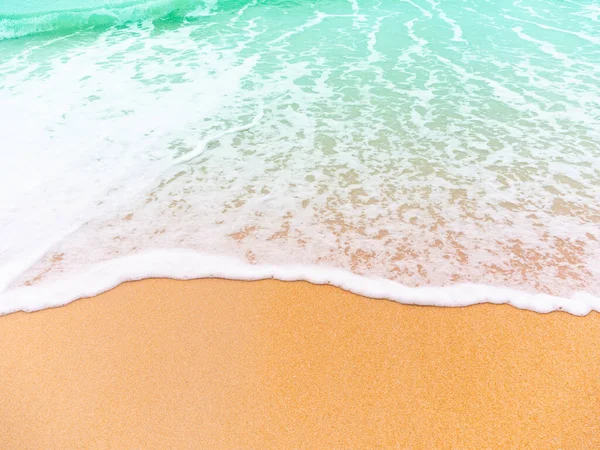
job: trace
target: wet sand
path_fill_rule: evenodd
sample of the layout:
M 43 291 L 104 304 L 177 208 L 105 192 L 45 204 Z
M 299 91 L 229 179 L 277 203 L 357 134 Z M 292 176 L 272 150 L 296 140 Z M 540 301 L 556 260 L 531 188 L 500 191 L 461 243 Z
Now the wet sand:
M 0 449 L 192 448 L 227 449 L 301 448 L 522 449 L 600 449 L 600 314 L 577 317 L 560 312 L 543 315 L 506 306 L 480 305 L 458 309 L 408 306 L 387 301 L 367 299 L 330 286 L 315 287 L 305 282 L 200 280 L 191 281 L 149 280 L 125 284 L 93 299 L 84 299 L 61 308 L 0 317 Z

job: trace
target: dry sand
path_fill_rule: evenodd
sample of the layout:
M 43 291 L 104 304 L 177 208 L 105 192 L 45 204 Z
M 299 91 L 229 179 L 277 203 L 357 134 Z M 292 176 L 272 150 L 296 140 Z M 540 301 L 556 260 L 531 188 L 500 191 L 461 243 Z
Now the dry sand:
M 0 318 L 0 449 L 150 448 L 259 449 L 271 448 L 358 449 L 393 448 L 436 449 L 600 449 L 600 315 L 595 312 L 584 318 L 561 313 L 542 315 L 509 307 L 485 305 L 455 309 L 407 306 L 387 301 L 367 299 L 332 287 L 316 287 L 304 282 L 199 280 L 193 281 L 149 280 L 124 284 L 96 298 L 77 301 L 65 307 L 28 314 L 18 313 Z

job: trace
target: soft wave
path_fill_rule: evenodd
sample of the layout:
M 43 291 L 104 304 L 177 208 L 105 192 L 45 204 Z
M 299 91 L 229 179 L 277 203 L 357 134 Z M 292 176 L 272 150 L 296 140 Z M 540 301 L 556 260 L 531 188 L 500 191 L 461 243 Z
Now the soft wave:
M 154 20 L 170 16 L 182 18 L 191 11 L 205 3 L 201 0 L 135 0 L 115 5 L 104 5 L 100 7 L 93 7 L 25 14 L 0 14 L 0 40 L 11 39 L 35 34 L 51 32 L 61 34 L 73 32 L 81 29 L 94 28 L 106 28 L 131 22 L 146 20 Z
M 390 280 L 360 276 L 344 270 L 314 266 L 297 265 L 279 266 L 250 264 L 234 258 L 205 254 L 183 249 L 172 249 L 143 252 L 100 263 L 79 274 L 50 282 L 42 282 L 33 286 L 24 286 L 0 294 L 0 315 L 21 311 L 33 311 L 65 305 L 77 299 L 97 295 L 114 287 L 123 282 L 151 278 L 193 279 L 198 278 L 219 278 L 248 281 L 252 280 L 275 279 L 286 281 L 306 281 L 318 285 L 333 285 L 361 295 L 377 299 L 387 299 L 406 304 L 457 307 L 480 303 L 509 304 L 518 308 L 544 313 L 560 310 L 579 316 L 587 315 L 592 310 L 600 311 L 600 298 L 586 293 L 576 293 L 570 298 L 538 293 L 530 293 L 508 288 L 469 283 L 463 283 L 445 287 L 409 287 Z
M 325 279 L 374 297 L 373 276 L 393 281 L 382 293 L 406 303 L 421 299 L 441 305 L 486 301 L 508 301 L 537 310 L 564 309 L 581 315 L 595 306 L 600 295 L 600 248 L 597 163 L 600 153 L 599 66 L 594 45 L 598 27 L 575 4 L 548 12 L 565 32 L 540 27 L 535 11 L 493 0 L 478 12 L 458 0 L 420 9 L 392 0 L 353 3 L 253 0 L 206 0 L 202 3 L 147 0 L 155 5 L 154 21 L 137 21 L 95 32 L 83 31 L 57 39 L 51 34 L 0 42 L 0 141 L 5 149 L 0 166 L 0 287 L 0 311 L 56 305 L 106 289 L 120 281 L 150 276 L 181 277 L 221 276 L 251 278 L 258 275 L 315 280 Z M 0 14 L 48 11 L 108 3 L 143 7 L 128 0 L 0 0 Z M 148 250 L 179 248 L 240 258 L 259 265 L 215 268 L 192 255 L 155 253 L 112 263 L 100 262 Z M 333 266 L 372 278 L 336 274 L 320 266 Z M 444 289 L 410 288 L 405 286 L 452 286 Z M 113 13 L 125 22 L 135 16 Z

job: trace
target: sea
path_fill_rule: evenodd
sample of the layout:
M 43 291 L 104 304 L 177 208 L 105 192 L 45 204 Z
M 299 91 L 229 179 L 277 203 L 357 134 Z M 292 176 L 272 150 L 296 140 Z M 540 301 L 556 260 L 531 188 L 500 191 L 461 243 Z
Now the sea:
M 317 284 L 330 283 L 368 296 L 418 304 L 457 306 L 483 302 L 506 303 L 541 312 L 561 310 L 581 315 L 600 308 L 600 4 L 595 0 L 1 0 L 0 5 L 0 314 L 56 306 L 110 289 L 120 282 L 150 277 L 308 280 Z

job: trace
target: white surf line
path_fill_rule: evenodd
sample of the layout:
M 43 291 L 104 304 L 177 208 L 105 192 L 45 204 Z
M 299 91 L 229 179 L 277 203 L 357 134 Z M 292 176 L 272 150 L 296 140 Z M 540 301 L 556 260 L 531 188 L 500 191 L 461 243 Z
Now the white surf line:
M 547 54 L 558 60 L 563 61 L 564 64 L 569 67 L 573 65 L 574 63 L 568 56 L 562 53 L 557 50 L 554 44 L 544 41 L 536 39 L 524 33 L 522 27 L 515 27 L 511 29 L 518 37 L 523 40 L 537 45 L 542 52 Z
M 54 44 L 61 41 L 81 34 L 81 31 L 75 31 L 75 32 L 46 41 L 38 45 L 32 46 L 20 52 L 2 64 L 11 67 L 10 64 L 14 62 L 22 62 L 26 60 L 35 52 L 39 50 Z M 0 38 L 0 42 L 4 39 Z
M 422 14 L 428 18 L 432 18 L 433 17 L 432 13 L 425 9 L 419 5 L 415 3 L 410 0 L 400 0 L 404 3 L 407 3 L 419 10 Z
M 377 17 L 375 24 L 368 31 L 366 35 L 368 55 L 366 61 L 369 65 L 369 69 L 375 72 L 377 82 L 386 87 L 393 90 L 395 86 L 392 82 L 386 79 L 384 70 L 381 66 L 373 63 L 384 61 L 386 59 L 384 55 L 376 49 L 377 41 L 377 34 L 380 32 L 383 21 L 384 21 L 392 16 L 390 15 Z
M 196 145 L 194 149 L 173 160 L 168 166 L 158 173 L 154 179 L 146 185 L 151 192 L 159 185 L 175 173 L 173 169 L 181 166 L 199 157 L 205 152 L 206 148 L 211 142 L 215 142 L 230 134 L 234 134 L 246 131 L 258 125 L 264 117 L 266 107 L 261 100 L 259 111 L 251 122 L 224 130 L 214 135 L 208 137 L 202 140 Z M 179 173 L 182 170 L 178 169 Z
M 475 80 L 480 81 L 488 85 L 493 90 L 495 98 L 504 103 L 514 107 L 519 110 L 524 110 L 535 113 L 537 117 L 546 119 L 552 126 L 556 126 L 556 120 L 554 116 L 541 109 L 539 106 L 532 103 L 520 93 L 506 87 L 494 79 L 471 73 L 448 59 L 437 54 L 436 59 L 443 63 L 461 76 L 466 83 L 471 80 Z
M 409 50 L 413 48 L 417 48 L 418 52 L 416 53 L 421 54 L 421 52 L 429 42 L 425 39 L 417 36 L 414 31 L 414 23 L 418 21 L 416 18 L 409 21 L 404 24 L 407 28 L 407 34 L 412 40 L 416 42 L 416 45 L 411 47 Z
M 205 254 L 183 249 L 149 251 L 114 259 L 97 264 L 82 272 L 50 282 L 41 282 L 33 286 L 25 286 L 0 294 L 0 315 L 21 311 L 33 311 L 65 305 L 77 299 L 94 296 L 111 289 L 124 282 L 152 278 L 167 278 L 185 280 L 203 278 L 218 278 L 247 281 L 269 279 L 276 279 L 284 281 L 307 281 L 316 285 L 333 285 L 357 294 L 376 299 L 386 299 L 405 304 L 453 307 L 461 307 L 480 303 L 509 304 L 518 308 L 544 313 L 561 310 L 575 315 L 584 316 L 593 310 L 600 311 L 600 297 L 584 292 L 575 293 L 569 298 L 537 293 L 531 293 L 503 287 L 470 283 L 465 283 L 441 287 L 409 287 L 387 279 L 360 276 L 341 269 L 302 265 L 255 265 L 235 258 Z
M 416 43 L 409 47 L 397 58 L 397 62 L 394 70 L 398 69 L 399 66 L 406 66 L 406 64 L 413 65 L 413 60 L 410 56 L 414 54 L 417 55 L 421 55 L 428 50 L 426 46 L 429 42 L 426 40 L 417 36 L 414 32 L 414 23 L 419 21 L 418 17 L 413 19 L 403 24 L 407 27 L 407 35 Z
M 363 22 L 367 20 L 365 16 L 360 14 L 360 9 L 357 0 L 348 0 L 351 6 L 353 13 L 354 18 L 353 23 L 353 27 L 358 28 L 360 28 L 360 22 Z
M 227 129 L 219 133 L 204 139 L 197 144 L 194 150 L 187 153 L 176 159 L 173 165 L 179 165 L 187 163 L 203 154 L 208 144 L 217 141 L 230 134 L 236 134 L 250 129 L 258 125 L 264 116 L 264 106 L 262 103 L 258 113 L 250 123 Z
M 458 24 L 458 23 L 446 15 L 444 11 L 439 8 L 438 9 L 439 3 L 432 0 L 427 0 L 427 3 L 429 3 L 434 11 L 436 11 L 439 17 L 451 27 L 453 34 L 451 41 L 460 42 L 468 42 L 462 38 L 462 28 Z
M 384 16 L 376 18 L 376 22 L 372 27 L 367 35 L 367 48 L 369 52 L 369 55 L 367 59 L 368 62 L 371 63 L 382 60 L 382 54 L 376 50 L 377 40 L 377 35 L 380 31 L 382 22 L 390 16 Z
M 448 24 L 450 25 L 453 31 L 453 36 L 451 40 L 457 42 L 467 42 L 462 36 L 462 28 L 458 24 L 458 23 L 446 15 L 443 11 L 439 10 L 439 17 Z
M 541 19 L 545 18 L 544 17 L 540 15 L 530 6 L 522 6 L 523 0 L 518 0 L 513 3 L 513 7 L 519 8 L 528 12 L 532 17 L 536 17 Z
M 356 17 L 355 14 L 327 14 L 316 10 L 314 17 L 303 24 L 288 32 L 283 34 L 277 38 L 267 43 L 267 46 L 281 42 L 292 36 L 302 32 L 309 28 L 313 27 L 323 22 L 324 19 L 329 18 L 339 18 L 341 17 L 352 18 Z
M 577 37 L 583 40 L 585 40 L 594 44 L 600 44 L 600 39 L 582 32 L 566 30 L 559 28 L 535 22 L 519 18 L 504 14 L 503 17 L 511 20 L 523 23 L 527 23 L 538 27 L 546 30 L 550 30 L 572 35 Z
M 319 11 L 316 11 L 313 19 L 308 21 L 303 24 L 271 41 L 266 45 L 276 44 L 287 39 L 288 38 L 296 34 L 303 32 L 305 29 L 310 28 L 319 24 L 323 21 L 324 17 L 325 18 L 329 16 Z
M 579 15 L 590 19 L 595 22 L 599 22 L 600 12 L 600 5 L 587 5 L 583 8 L 587 10 L 590 11 L 584 14 L 577 14 Z
M 232 25 L 236 23 L 249 7 L 255 6 L 257 4 L 257 0 L 253 0 L 253 1 L 245 5 L 241 8 L 240 8 L 236 14 L 230 21 L 230 25 Z

